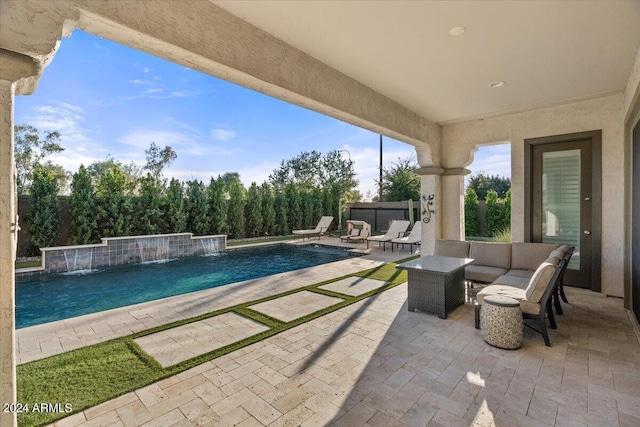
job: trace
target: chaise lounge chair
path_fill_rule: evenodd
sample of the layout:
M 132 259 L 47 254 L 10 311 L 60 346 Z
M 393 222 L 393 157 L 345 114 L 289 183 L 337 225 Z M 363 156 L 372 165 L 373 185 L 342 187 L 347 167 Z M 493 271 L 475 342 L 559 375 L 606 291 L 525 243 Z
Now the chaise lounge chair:
M 318 239 L 327 232 L 333 220 L 333 216 L 323 216 L 317 225 L 314 229 L 300 230 L 293 230 L 294 241 L 297 235 L 302 235 L 303 241 L 306 235 L 308 237 L 317 233 Z
M 386 242 L 390 242 L 392 240 L 403 236 L 410 224 L 410 222 L 405 220 L 394 220 L 389 227 L 389 228 L 385 235 L 368 237 L 366 241 L 367 241 L 367 248 L 369 248 L 369 241 L 378 242 L 378 244 L 383 243 L 383 250 L 386 250 Z
M 370 231 L 371 225 L 364 221 L 354 220 L 347 220 L 347 229 L 349 234 L 340 237 L 342 242 L 353 243 L 361 243 L 365 241 L 370 235 Z
M 398 245 L 402 245 L 409 244 L 410 246 L 410 253 L 414 252 L 413 251 L 413 245 L 421 245 L 421 221 L 417 221 L 414 225 L 409 235 L 404 237 L 393 239 L 391 241 L 392 253 L 394 248 L 394 244 Z

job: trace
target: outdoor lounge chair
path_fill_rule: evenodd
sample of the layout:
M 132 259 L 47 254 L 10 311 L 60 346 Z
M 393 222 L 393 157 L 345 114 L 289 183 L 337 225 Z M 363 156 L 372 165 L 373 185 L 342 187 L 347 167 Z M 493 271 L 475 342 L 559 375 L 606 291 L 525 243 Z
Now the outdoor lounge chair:
M 394 220 L 389 227 L 389 228 L 385 235 L 368 237 L 366 241 L 367 241 L 367 248 L 369 248 L 369 242 L 378 242 L 378 244 L 383 243 L 383 250 L 386 250 L 385 245 L 392 240 L 403 236 L 410 224 L 410 222 L 405 220 Z
M 370 235 L 370 231 L 371 225 L 364 221 L 354 220 L 347 220 L 347 228 L 348 234 L 340 237 L 341 241 L 349 243 L 361 243 L 365 241 Z
M 392 253 L 394 248 L 394 244 L 398 246 L 402 244 L 403 246 L 406 244 L 410 245 L 410 253 L 414 252 L 413 251 L 413 245 L 421 245 L 421 221 L 417 221 L 414 225 L 409 235 L 408 236 L 392 239 L 391 241 Z
M 303 241 L 306 235 L 308 237 L 317 233 L 318 239 L 327 232 L 333 220 L 333 216 L 323 216 L 317 225 L 314 229 L 300 230 L 293 230 L 294 241 L 297 235 L 302 235 Z

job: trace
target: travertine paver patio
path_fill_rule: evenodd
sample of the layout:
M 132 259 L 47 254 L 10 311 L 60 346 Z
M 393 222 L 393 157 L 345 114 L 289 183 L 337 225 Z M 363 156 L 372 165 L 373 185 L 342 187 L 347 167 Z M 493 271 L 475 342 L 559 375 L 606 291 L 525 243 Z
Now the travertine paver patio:
M 235 313 L 226 313 L 217 316 L 135 339 L 136 343 L 146 352 L 157 360 L 164 368 L 247 338 L 269 329 L 268 327 L 258 322 Z
M 359 277 L 350 277 L 318 287 L 320 288 L 352 296 L 358 296 L 373 290 L 378 289 L 387 284 L 388 282 Z
M 422 312 L 408 313 L 406 304 L 407 286 L 402 285 L 151 385 L 61 420 L 57 425 L 182 426 L 349 426 L 558 426 L 640 426 L 640 344 L 622 300 L 572 288 L 566 290 L 571 304 L 564 304 L 565 314 L 557 317 L 558 329 L 549 332 L 553 347 L 545 347 L 541 335 L 526 330 L 523 347 L 517 351 L 500 350 L 484 343 L 479 332 L 473 328 L 473 307 L 468 305 L 461 306 L 444 319 Z
M 248 308 L 285 322 L 289 322 L 320 310 L 326 308 L 344 301 L 343 299 L 318 294 L 313 292 L 306 291 L 303 291 L 250 306 Z

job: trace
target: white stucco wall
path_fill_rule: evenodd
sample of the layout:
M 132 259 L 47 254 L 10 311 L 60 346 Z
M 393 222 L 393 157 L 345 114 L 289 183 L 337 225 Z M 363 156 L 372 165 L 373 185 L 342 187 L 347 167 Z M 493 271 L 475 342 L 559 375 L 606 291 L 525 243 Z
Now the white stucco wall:
M 515 242 L 524 240 L 524 144 L 525 139 L 596 130 L 602 130 L 602 292 L 608 295 L 622 297 L 624 292 L 625 202 L 624 192 L 625 184 L 624 175 L 625 154 L 624 131 L 624 93 L 607 97 L 493 118 L 453 124 L 443 127 L 442 142 L 442 158 L 444 168 L 465 167 L 470 163 L 470 154 L 479 145 L 500 141 L 511 142 L 512 188 L 512 238 Z M 443 229 L 447 229 L 449 225 L 443 224 Z

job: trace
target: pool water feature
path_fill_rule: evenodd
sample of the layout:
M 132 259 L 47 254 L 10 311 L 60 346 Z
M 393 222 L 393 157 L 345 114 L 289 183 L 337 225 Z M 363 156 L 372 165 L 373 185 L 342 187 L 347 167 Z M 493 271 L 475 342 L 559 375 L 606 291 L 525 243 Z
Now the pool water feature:
M 118 266 L 104 269 L 69 273 L 55 273 L 16 277 L 16 327 L 21 328 L 154 300 L 212 288 L 242 281 L 323 264 L 348 258 L 349 254 L 346 249 L 315 245 L 296 246 L 280 244 L 253 248 L 231 250 L 215 255 L 183 258 L 161 263 L 150 263 Z

